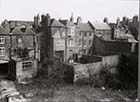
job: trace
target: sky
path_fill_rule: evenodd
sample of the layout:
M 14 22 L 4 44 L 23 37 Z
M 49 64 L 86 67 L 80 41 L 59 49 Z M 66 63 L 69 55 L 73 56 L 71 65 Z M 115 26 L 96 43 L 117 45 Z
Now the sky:
M 83 22 L 91 21 L 95 21 L 102 22 L 104 17 L 107 17 L 110 23 L 111 22 L 115 22 L 117 17 L 123 18 L 122 17 L 124 16 L 132 18 L 134 15 L 138 15 L 139 13 L 139 4 L 138 0 L 0 0 L 0 21 L 3 21 L 4 19 L 11 20 L 32 20 L 33 22 L 33 17 L 39 13 L 40 15 L 44 14 L 49 13 L 52 18 L 60 19 L 58 18 L 65 19 L 69 19 L 73 11 L 74 20 L 75 22 L 78 16 L 82 17 Z

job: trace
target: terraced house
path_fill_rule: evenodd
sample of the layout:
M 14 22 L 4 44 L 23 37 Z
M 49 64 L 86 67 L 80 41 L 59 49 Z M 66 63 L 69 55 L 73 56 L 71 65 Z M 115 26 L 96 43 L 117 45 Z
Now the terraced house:
M 42 15 L 41 18 L 40 26 L 38 26 L 37 31 L 40 34 L 41 38 L 40 37 L 41 45 L 41 59 L 42 61 L 46 59 L 50 59 L 57 58 L 61 60 L 59 61 L 64 61 L 65 59 L 65 26 L 61 23 L 55 19 L 52 19 L 49 14 L 45 14 L 47 15 Z
M 34 32 L 32 27 L 30 26 L 22 27 L 24 26 L 17 26 L 12 28 L 5 26 L 2 25 L 0 28 L 0 68 L 1 66 L 0 72 L 0 76 L 9 77 L 13 79 L 13 80 L 17 79 L 19 80 L 25 78 L 23 77 L 27 77 L 29 78 L 34 76 L 35 74 L 36 76 L 37 68 L 37 63 L 39 59 L 39 48 L 37 40 L 37 34 Z M 7 25 L 8 25 L 8 22 L 4 23 Z
M 77 28 L 79 33 L 76 34 L 76 45 L 79 51 L 78 52 L 81 50 L 84 52 L 82 53 L 86 55 L 91 54 L 91 51 L 90 50 L 92 45 L 93 39 L 95 33 L 91 26 L 90 27 L 89 23 L 86 23 L 82 22 L 82 18 L 80 17 L 77 18 L 77 24 L 76 22 Z
M 65 33 L 66 37 L 65 41 L 66 40 L 65 46 L 66 44 L 66 48 L 65 51 L 66 49 L 65 57 L 66 55 L 66 60 L 68 60 L 71 55 L 71 54 L 76 53 L 76 49 L 77 50 L 75 42 L 76 42 L 76 35 L 75 37 L 76 33 L 76 26 L 73 21 L 73 18 L 70 19 L 72 20 L 58 20 L 65 26 L 65 30 L 66 32 Z

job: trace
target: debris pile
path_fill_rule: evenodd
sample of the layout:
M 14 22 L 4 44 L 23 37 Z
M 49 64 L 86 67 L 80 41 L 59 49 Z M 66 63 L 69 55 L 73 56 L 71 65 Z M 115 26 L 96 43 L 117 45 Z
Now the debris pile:
M 12 81 L 6 80 L 1 80 L 0 83 L 0 100 L 3 102 L 28 102 L 32 100 L 30 99 L 22 97 L 24 96 L 19 92 L 18 92 L 16 88 L 14 83 Z

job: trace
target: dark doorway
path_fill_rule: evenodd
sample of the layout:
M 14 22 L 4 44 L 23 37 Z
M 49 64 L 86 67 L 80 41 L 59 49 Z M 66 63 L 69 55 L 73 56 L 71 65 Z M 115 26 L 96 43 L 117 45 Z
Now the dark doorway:
M 0 63 L 0 78 L 6 78 L 8 75 L 8 63 Z
M 64 51 L 55 51 L 55 54 L 58 58 L 59 56 L 60 61 L 62 61 L 63 63 L 64 59 Z

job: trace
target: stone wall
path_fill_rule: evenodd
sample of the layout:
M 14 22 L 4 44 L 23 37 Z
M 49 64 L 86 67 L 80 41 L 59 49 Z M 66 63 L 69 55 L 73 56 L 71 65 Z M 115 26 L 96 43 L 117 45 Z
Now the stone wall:
M 78 64 L 65 64 L 65 66 L 63 67 L 68 68 L 67 66 L 71 66 L 73 70 L 73 73 L 75 73 L 70 76 L 74 78 L 73 79 L 73 81 L 74 83 L 78 81 L 78 80 L 82 80 L 86 79 L 88 80 L 91 74 L 91 76 L 94 76 L 95 74 L 99 74 L 98 73 L 102 68 L 107 67 L 108 67 L 108 70 L 111 71 L 113 70 L 111 69 L 115 70 L 113 69 L 117 66 L 119 59 L 119 55 L 112 55 L 108 56 L 102 56 L 102 60 L 97 62 L 90 63 L 84 64 L 76 63 Z M 73 76 L 72 75 L 75 75 L 74 76 L 74 77 Z

